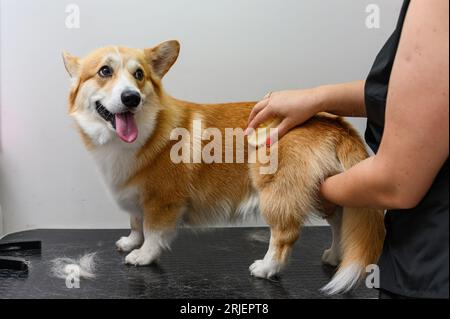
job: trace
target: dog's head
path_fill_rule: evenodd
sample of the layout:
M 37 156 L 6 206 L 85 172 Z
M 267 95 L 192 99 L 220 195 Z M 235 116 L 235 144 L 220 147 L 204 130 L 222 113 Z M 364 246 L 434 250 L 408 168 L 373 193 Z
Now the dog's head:
M 72 80 L 72 87 L 69 99 L 69 112 L 75 119 L 82 130 L 95 145 L 100 145 L 119 138 L 122 142 L 133 143 L 140 136 L 144 138 L 150 134 L 154 126 L 154 122 L 160 109 L 161 79 L 175 62 L 178 56 L 180 47 L 178 41 L 166 41 L 155 47 L 141 50 L 121 47 L 108 47 L 97 49 L 82 59 L 66 53 L 63 54 L 64 64 Z

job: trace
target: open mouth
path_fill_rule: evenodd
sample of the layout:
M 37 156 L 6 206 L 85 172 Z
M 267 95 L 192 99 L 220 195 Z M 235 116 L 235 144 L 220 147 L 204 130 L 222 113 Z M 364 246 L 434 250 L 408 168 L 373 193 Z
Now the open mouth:
M 107 110 L 98 100 L 96 103 L 96 110 L 98 113 L 105 121 L 110 122 L 114 129 L 116 129 L 115 115 Z
M 135 141 L 138 135 L 138 131 L 136 123 L 134 118 L 134 114 L 130 112 L 116 113 L 117 114 L 112 113 L 108 110 L 98 101 L 96 101 L 96 110 L 99 115 L 106 121 L 110 123 L 116 132 L 120 139 L 127 143 L 131 143 Z

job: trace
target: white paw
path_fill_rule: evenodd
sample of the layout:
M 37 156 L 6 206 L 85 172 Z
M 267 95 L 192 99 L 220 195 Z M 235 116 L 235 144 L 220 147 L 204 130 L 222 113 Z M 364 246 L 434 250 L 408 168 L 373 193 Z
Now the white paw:
M 133 235 L 131 235 L 127 237 L 122 237 L 116 242 L 116 246 L 119 251 L 128 252 L 142 245 L 143 241 L 142 237 Z
M 125 263 L 128 264 L 138 266 L 143 266 L 148 265 L 152 263 L 157 260 L 159 256 L 153 252 L 151 251 L 140 248 L 141 249 L 136 249 L 134 250 L 125 257 Z
M 328 264 L 332 266 L 338 266 L 340 262 L 340 257 L 339 259 L 338 253 L 330 248 L 324 251 L 322 257 L 322 262 L 326 264 Z
M 280 265 L 276 262 L 271 260 L 262 259 L 264 260 L 256 260 L 249 268 L 251 275 L 256 277 L 269 279 L 279 273 L 281 269 Z

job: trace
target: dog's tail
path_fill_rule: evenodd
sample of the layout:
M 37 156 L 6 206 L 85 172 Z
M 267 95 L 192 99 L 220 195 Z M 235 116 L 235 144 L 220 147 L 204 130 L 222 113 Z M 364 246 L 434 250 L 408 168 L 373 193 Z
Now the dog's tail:
M 382 248 L 384 238 L 383 211 L 370 209 L 362 209 L 344 208 L 341 227 L 341 240 L 340 244 L 342 255 L 342 260 L 337 271 L 330 282 L 320 290 L 329 295 L 347 292 L 356 286 L 364 277 L 366 273 L 366 266 L 376 263 Z
M 367 266 L 377 262 L 382 249 L 385 234 L 384 221 L 384 214 L 383 210 L 371 209 L 366 209 L 344 208 L 343 212 L 341 228 L 340 250 L 342 255 L 342 260 L 337 271 L 330 282 L 322 288 L 323 292 L 330 295 L 338 293 L 345 293 L 357 285 L 365 276 Z M 337 145 L 336 154 L 345 171 L 368 156 L 364 145 L 358 134 L 351 128 L 349 128 L 350 138 L 343 138 Z

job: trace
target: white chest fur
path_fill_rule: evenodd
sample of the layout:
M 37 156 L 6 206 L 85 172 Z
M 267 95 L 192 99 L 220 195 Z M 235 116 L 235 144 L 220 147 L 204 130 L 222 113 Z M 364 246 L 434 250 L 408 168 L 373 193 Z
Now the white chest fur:
M 124 147 L 117 142 L 112 142 L 105 145 L 102 145 L 94 149 L 92 152 L 93 157 L 103 177 L 104 182 L 109 189 L 114 199 L 120 208 L 130 213 L 140 213 L 141 209 L 139 205 L 139 198 L 137 189 L 134 187 L 124 187 L 124 184 L 130 176 L 135 165 L 135 149 L 130 147 Z

